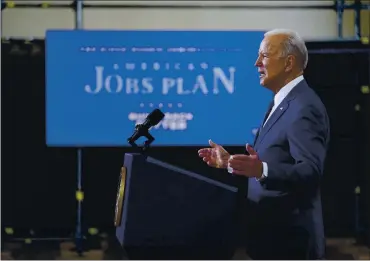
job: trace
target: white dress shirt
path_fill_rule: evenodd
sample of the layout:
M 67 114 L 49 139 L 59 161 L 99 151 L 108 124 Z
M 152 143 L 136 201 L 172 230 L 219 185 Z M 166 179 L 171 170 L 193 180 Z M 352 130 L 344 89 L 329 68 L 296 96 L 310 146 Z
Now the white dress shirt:
M 293 80 L 287 84 L 282 88 L 278 91 L 274 97 L 274 105 L 269 115 L 263 125 L 264 127 L 266 123 L 275 110 L 286 97 L 295 86 L 305 78 L 301 75 Z M 267 177 L 268 175 L 268 165 L 266 162 L 262 162 L 263 166 L 263 170 L 262 177 L 259 179 L 257 180 L 261 180 Z

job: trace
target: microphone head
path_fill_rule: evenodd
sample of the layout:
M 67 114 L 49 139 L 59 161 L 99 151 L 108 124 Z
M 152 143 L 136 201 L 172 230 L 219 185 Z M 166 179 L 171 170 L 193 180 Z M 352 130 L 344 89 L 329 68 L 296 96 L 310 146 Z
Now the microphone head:
M 154 109 L 147 117 L 147 119 L 146 121 L 149 126 L 154 126 L 158 124 L 165 116 L 162 111 L 158 109 Z

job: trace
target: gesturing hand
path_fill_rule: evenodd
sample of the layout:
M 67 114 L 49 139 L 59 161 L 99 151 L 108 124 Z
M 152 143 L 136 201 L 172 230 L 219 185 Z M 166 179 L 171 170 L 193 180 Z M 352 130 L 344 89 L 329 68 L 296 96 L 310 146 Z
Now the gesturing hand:
M 211 148 L 205 148 L 201 149 L 198 151 L 199 157 L 203 158 L 203 161 L 207 163 L 209 166 L 219 168 L 227 168 L 228 161 L 230 157 L 230 154 L 221 146 L 209 140 L 209 144 Z
M 229 165 L 233 170 L 232 174 L 242 175 L 248 177 L 253 177 L 260 178 L 262 177 L 263 165 L 256 152 L 249 144 L 246 144 L 246 149 L 250 155 L 237 154 L 232 156 L 229 161 Z

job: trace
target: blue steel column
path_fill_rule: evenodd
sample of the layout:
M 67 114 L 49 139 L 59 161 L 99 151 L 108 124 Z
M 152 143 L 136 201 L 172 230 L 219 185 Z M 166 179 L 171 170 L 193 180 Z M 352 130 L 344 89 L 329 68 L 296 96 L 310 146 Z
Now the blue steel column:
M 76 0 L 76 26 L 75 24 L 76 29 L 82 29 L 83 27 L 83 0 Z
M 344 0 L 336 0 L 336 4 L 337 20 L 337 30 L 338 38 L 343 38 L 343 20 L 344 4 Z
M 82 225 L 82 202 L 83 198 L 82 185 L 82 149 L 78 147 L 77 154 L 77 165 L 78 163 L 77 170 L 77 189 L 76 198 L 78 202 L 77 216 L 77 220 L 75 238 L 76 250 L 79 255 L 82 256 L 83 252 L 83 248 L 82 244 L 83 240 Z M 76 8 L 75 13 L 76 11 L 75 24 L 75 29 L 79 30 L 83 29 L 83 0 L 76 0 L 75 5 L 76 3 Z
M 354 6 L 354 10 L 355 18 L 354 16 L 355 21 L 354 28 L 355 33 L 355 37 L 356 39 L 360 39 L 361 37 L 361 15 L 362 5 L 361 0 L 355 0 Z

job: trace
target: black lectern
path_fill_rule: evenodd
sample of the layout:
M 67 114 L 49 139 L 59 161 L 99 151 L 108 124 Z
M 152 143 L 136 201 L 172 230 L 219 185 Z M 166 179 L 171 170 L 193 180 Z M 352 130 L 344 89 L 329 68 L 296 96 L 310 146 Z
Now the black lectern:
M 228 185 L 182 169 L 140 154 L 126 154 L 121 174 L 120 184 L 117 195 L 115 220 L 116 230 L 116 236 L 121 245 L 126 250 L 129 259 L 230 259 L 236 247 L 236 231 L 238 226 L 237 193 L 239 188 Z

